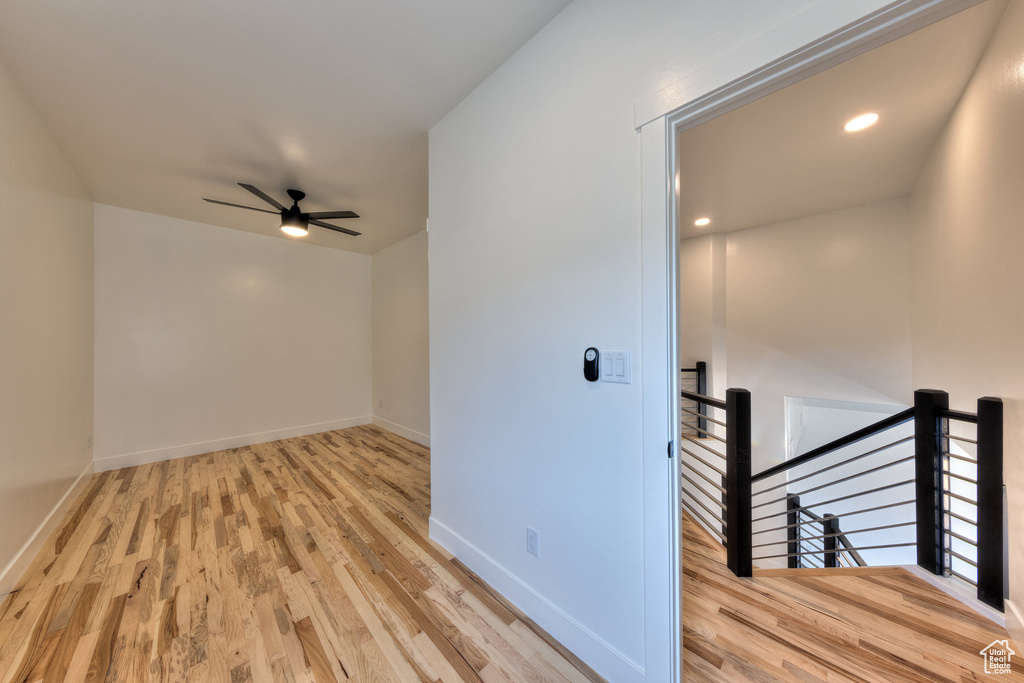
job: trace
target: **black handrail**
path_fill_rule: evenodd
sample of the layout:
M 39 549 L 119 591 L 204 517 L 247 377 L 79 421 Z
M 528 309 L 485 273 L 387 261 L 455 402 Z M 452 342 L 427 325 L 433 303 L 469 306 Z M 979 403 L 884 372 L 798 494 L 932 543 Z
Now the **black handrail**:
M 844 547 L 843 551 L 852 557 L 857 566 L 868 566 L 866 561 L 864 559 L 850 542 L 846 535 L 840 531 L 837 537 Z
M 769 468 L 752 476 L 752 481 L 756 482 L 788 470 L 839 449 L 870 437 L 876 434 L 914 419 L 914 408 L 909 408 L 900 412 L 885 418 L 868 426 L 839 438 L 780 464 Z
M 680 392 L 682 397 L 694 401 L 712 406 L 724 410 L 727 408 L 726 402 L 709 396 L 683 390 Z
M 978 424 L 978 416 L 977 414 L 945 408 L 936 410 L 936 417 L 943 418 L 953 419 L 969 423 Z

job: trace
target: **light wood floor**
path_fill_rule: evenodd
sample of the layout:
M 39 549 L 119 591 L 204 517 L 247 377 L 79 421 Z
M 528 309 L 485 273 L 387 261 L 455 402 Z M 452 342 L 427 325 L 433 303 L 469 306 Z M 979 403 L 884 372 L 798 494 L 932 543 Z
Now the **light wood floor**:
M 110 681 L 256 681 L 538 682 L 577 683 L 602 680 L 426 537 L 429 508 L 429 450 L 374 427 L 358 427 L 95 475 L 15 591 L 0 606 L 0 679 L 2 683 Z
M 1013 675 L 986 676 L 979 652 L 994 640 L 1007 638 L 1007 632 L 900 568 L 873 568 L 842 573 L 831 570 L 755 571 L 754 578 L 738 579 L 726 567 L 723 547 L 684 514 L 684 677 L 686 681 L 816 682 L 821 681 L 956 683 L 990 680 L 1024 682 L 1024 654 L 1012 658 Z

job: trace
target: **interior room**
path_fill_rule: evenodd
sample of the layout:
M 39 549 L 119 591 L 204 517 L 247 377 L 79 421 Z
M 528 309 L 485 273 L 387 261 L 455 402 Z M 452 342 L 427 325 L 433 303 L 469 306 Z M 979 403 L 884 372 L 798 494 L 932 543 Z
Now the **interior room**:
M 941 458 L 979 459 L 990 450 L 988 395 L 1002 400 L 1008 580 L 993 585 L 988 557 L 951 561 L 985 596 L 953 596 L 937 578 L 923 599 L 886 574 L 864 599 L 914 612 L 933 597 L 961 620 L 938 627 L 917 619 L 907 632 L 958 643 L 962 672 L 1011 661 L 1010 681 L 1024 676 L 1021 581 L 1021 398 L 1014 343 L 1019 336 L 1017 246 L 1019 122 L 1024 106 L 1020 8 L 999 0 L 793 0 L 789 2 L 530 0 L 139 4 L 126 1 L 9 0 L 0 27 L 0 460 L 0 683 L 112 681 L 330 681 L 624 683 L 719 680 L 828 680 L 832 669 L 805 653 L 747 665 L 734 633 L 693 632 L 687 604 L 721 620 L 737 605 L 694 573 L 716 562 L 718 582 L 761 583 L 788 597 L 782 577 L 739 575 L 719 540 L 739 530 L 686 518 L 685 449 L 729 437 L 716 410 L 682 401 L 680 368 L 707 364 L 702 391 L 721 399 L 731 387 L 750 390 L 752 472 L 788 464 L 837 438 L 822 416 L 850 428 L 906 418 L 921 389 L 939 389 L 928 415 L 974 423 L 945 439 Z M 949 17 L 965 22 L 925 59 L 910 50 L 903 72 L 938 109 L 890 134 L 885 110 L 874 128 L 905 161 L 849 165 L 840 154 L 815 163 L 789 149 L 739 176 L 730 167 L 764 141 L 756 120 L 718 137 L 707 132 L 796 87 L 804 126 L 815 121 L 814 76 L 878 54 Z M 873 182 L 858 199 L 818 187 L 792 196 L 754 182 L 807 162 L 806 183 L 867 171 Z M 770 502 L 758 514 L 836 513 L 843 532 L 803 535 L 793 542 L 841 541 L 851 512 L 808 494 L 801 509 Z M 877 655 L 890 680 L 929 680 L 928 655 L 900 650 Z M 770 560 L 764 571 L 788 572 L 789 538 L 745 517 Z M 942 510 L 942 531 L 992 546 L 989 520 L 972 537 L 959 498 Z M 719 185 L 706 167 L 675 179 L 675 160 L 730 153 L 707 163 L 742 183 Z M 808 564 L 852 556 L 849 547 L 797 552 Z M 767 612 L 752 623 L 777 634 L 786 615 Z M 769 307 L 762 298 L 794 295 L 809 307 Z M 798 132 L 810 152 L 828 145 Z M 874 79 L 899 94 L 896 78 Z M 959 468 L 941 476 L 982 476 Z

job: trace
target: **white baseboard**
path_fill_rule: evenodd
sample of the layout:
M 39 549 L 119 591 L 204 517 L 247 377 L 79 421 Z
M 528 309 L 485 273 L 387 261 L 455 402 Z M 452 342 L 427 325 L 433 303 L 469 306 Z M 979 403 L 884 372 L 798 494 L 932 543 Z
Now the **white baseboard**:
M 98 472 L 146 464 L 260 443 L 290 438 L 368 424 L 373 420 L 370 416 L 364 416 L 316 424 L 294 427 L 203 442 L 182 445 L 134 453 L 96 458 L 95 465 Z
M 408 428 L 375 415 L 372 418 L 372 423 L 396 434 L 402 437 L 429 448 L 430 446 L 430 436 Z
M 91 475 L 94 471 L 94 463 L 90 461 L 82 472 L 11 560 L 0 572 L 0 604 L 17 586 L 18 582 L 29 568 L 32 562 L 41 551 L 46 541 L 88 483 Z
M 956 600 L 1002 627 L 1008 628 L 1008 614 L 1002 613 L 977 599 L 974 587 L 957 579 L 936 575 L 917 565 L 900 565 L 912 574 L 924 580 Z
M 1024 612 L 1013 602 L 1005 599 L 1004 603 L 1006 611 L 1006 628 L 1012 638 L 1017 646 L 1017 652 L 1024 656 Z
M 574 619 L 436 518 L 431 516 L 429 522 L 430 537 L 461 560 L 474 572 L 525 613 L 551 635 L 606 679 L 620 683 L 642 683 L 646 679 L 644 668 L 624 655 Z

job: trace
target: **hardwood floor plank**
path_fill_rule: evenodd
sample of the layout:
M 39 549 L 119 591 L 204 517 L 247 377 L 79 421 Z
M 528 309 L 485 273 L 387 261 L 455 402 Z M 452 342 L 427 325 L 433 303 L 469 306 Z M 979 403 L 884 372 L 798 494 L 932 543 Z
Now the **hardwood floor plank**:
M 450 683 L 482 681 L 557 683 L 603 683 L 602 679 L 427 536 L 430 501 L 430 450 L 373 426 L 365 426 L 188 457 L 94 475 L 11 595 L 0 604 L 0 683 L 83 683 L 97 681 L 227 683 L 244 681 Z M 898 584 L 883 587 L 900 594 Z
M 684 513 L 682 538 L 684 547 L 683 574 L 684 679 L 688 681 L 854 681 L 858 683 L 946 683 L 985 680 L 984 663 L 979 651 L 991 641 L 1008 638 L 1006 631 L 899 567 L 861 568 L 854 570 L 756 570 L 751 578 L 736 578 L 725 566 L 724 548 Z M 1002 680 L 1024 682 L 1024 666 L 1015 659 L 1012 674 Z
M 59 555 L 73 536 L 102 489 L 107 480 L 110 476 L 110 472 L 104 472 L 93 480 L 89 488 L 82 497 L 79 503 L 64 524 L 57 533 L 54 543 L 55 553 Z
M 85 585 L 75 603 L 73 612 L 70 617 L 67 625 L 64 629 L 59 643 L 44 676 L 44 683 L 62 683 L 64 675 L 70 667 L 71 661 L 78 643 L 82 636 L 92 610 L 95 599 L 99 591 L 99 584 L 94 583 Z

